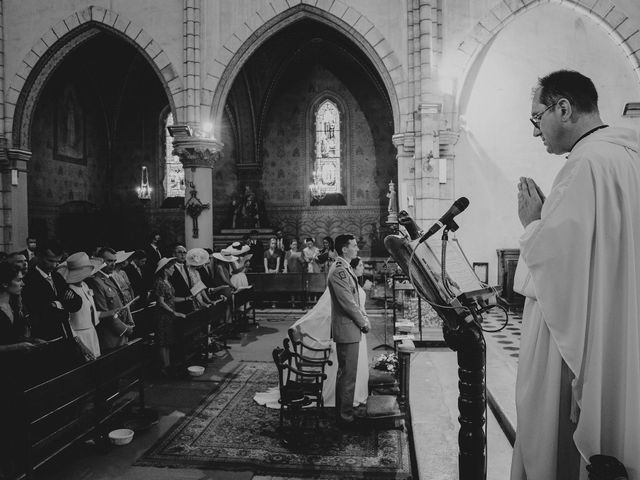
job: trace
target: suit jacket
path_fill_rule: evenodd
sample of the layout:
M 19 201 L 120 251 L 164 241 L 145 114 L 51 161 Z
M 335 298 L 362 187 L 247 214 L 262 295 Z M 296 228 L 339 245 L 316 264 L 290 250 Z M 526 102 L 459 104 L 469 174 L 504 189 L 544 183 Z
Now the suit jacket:
M 71 332 L 68 321 L 69 313 L 78 311 L 82 305 L 82 298 L 70 289 L 62 276 L 57 272 L 53 271 L 51 275 L 56 291 L 34 266 L 26 274 L 24 280 L 25 285 L 22 292 L 23 305 L 29 313 L 32 327 L 32 336 L 47 340 L 51 340 L 63 336 L 69 336 Z M 59 309 L 52 305 L 56 301 L 60 302 L 63 308 Z
M 87 285 L 93 290 L 94 295 L 93 297 L 96 308 L 99 312 L 103 312 L 124 306 L 123 305 L 116 286 L 113 279 L 100 272 L 86 280 Z M 117 316 L 102 317 L 96 328 L 99 339 L 101 351 L 106 351 L 126 344 L 128 340 L 126 332 L 131 325 L 126 323 L 128 316 L 123 316 L 124 321 Z
M 336 343 L 355 343 L 360 341 L 362 333 L 360 329 L 366 325 L 366 320 L 359 304 L 359 297 L 357 279 L 350 266 L 344 258 L 338 257 L 333 268 L 329 273 L 328 284 L 330 292 L 332 308 L 331 319 L 332 337 Z
M 187 297 L 191 296 L 191 288 L 180 271 L 176 267 L 173 274 L 169 278 L 169 283 L 173 286 L 176 297 Z M 193 301 L 186 301 L 182 302 L 175 302 L 175 308 L 177 312 L 187 314 L 193 311 L 194 309 Z M 184 268 L 188 276 L 186 264 Z
M 139 296 L 142 300 L 146 299 L 148 291 L 148 285 L 142 275 L 142 272 L 139 273 L 137 268 L 132 264 L 128 264 L 124 269 L 124 270 L 128 277 L 135 296 Z

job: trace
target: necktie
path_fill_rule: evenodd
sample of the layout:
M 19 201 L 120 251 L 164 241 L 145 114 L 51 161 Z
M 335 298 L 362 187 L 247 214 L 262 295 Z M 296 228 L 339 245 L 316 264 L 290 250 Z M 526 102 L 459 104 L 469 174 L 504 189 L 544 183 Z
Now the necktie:
M 48 282 L 53 290 L 54 293 L 57 297 L 57 291 L 55 285 L 51 276 L 51 274 L 48 274 L 46 278 Z

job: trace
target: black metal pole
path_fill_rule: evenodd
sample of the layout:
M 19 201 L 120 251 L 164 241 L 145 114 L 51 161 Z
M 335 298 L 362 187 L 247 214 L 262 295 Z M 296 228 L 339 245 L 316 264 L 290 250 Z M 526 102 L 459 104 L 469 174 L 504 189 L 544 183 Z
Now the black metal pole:
M 458 401 L 460 430 L 459 431 L 459 480 L 486 480 L 486 437 L 485 433 L 486 409 L 485 376 L 486 349 L 482 331 L 476 323 L 472 322 L 460 326 L 459 330 L 453 330 L 443 327 L 444 338 L 449 348 L 457 352 L 459 383 L 459 397 Z

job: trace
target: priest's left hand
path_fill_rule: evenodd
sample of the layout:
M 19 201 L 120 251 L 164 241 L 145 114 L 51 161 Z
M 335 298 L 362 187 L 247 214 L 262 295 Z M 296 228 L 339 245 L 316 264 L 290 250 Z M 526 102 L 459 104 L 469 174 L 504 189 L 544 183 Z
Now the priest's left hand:
M 529 178 L 521 177 L 518 186 L 518 213 L 521 223 L 526 228 L 531 222 L 541 218 L 541 211 L 544 200 L 544 196 L 539 188 L 533 180 Z

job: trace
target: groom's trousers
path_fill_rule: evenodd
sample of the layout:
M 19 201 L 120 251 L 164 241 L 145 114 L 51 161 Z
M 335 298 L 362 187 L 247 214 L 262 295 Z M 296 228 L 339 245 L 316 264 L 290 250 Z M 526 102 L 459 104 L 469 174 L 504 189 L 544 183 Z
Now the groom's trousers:
M 359 347 L 359 341 L 352 343 L 336 343 L 336 350 L 338 362 L 338 367 L 336 381 L 336 413 L 339 421 L 350 422 L 354 421 L 354 406 L 353 408 L 357 372 Z

